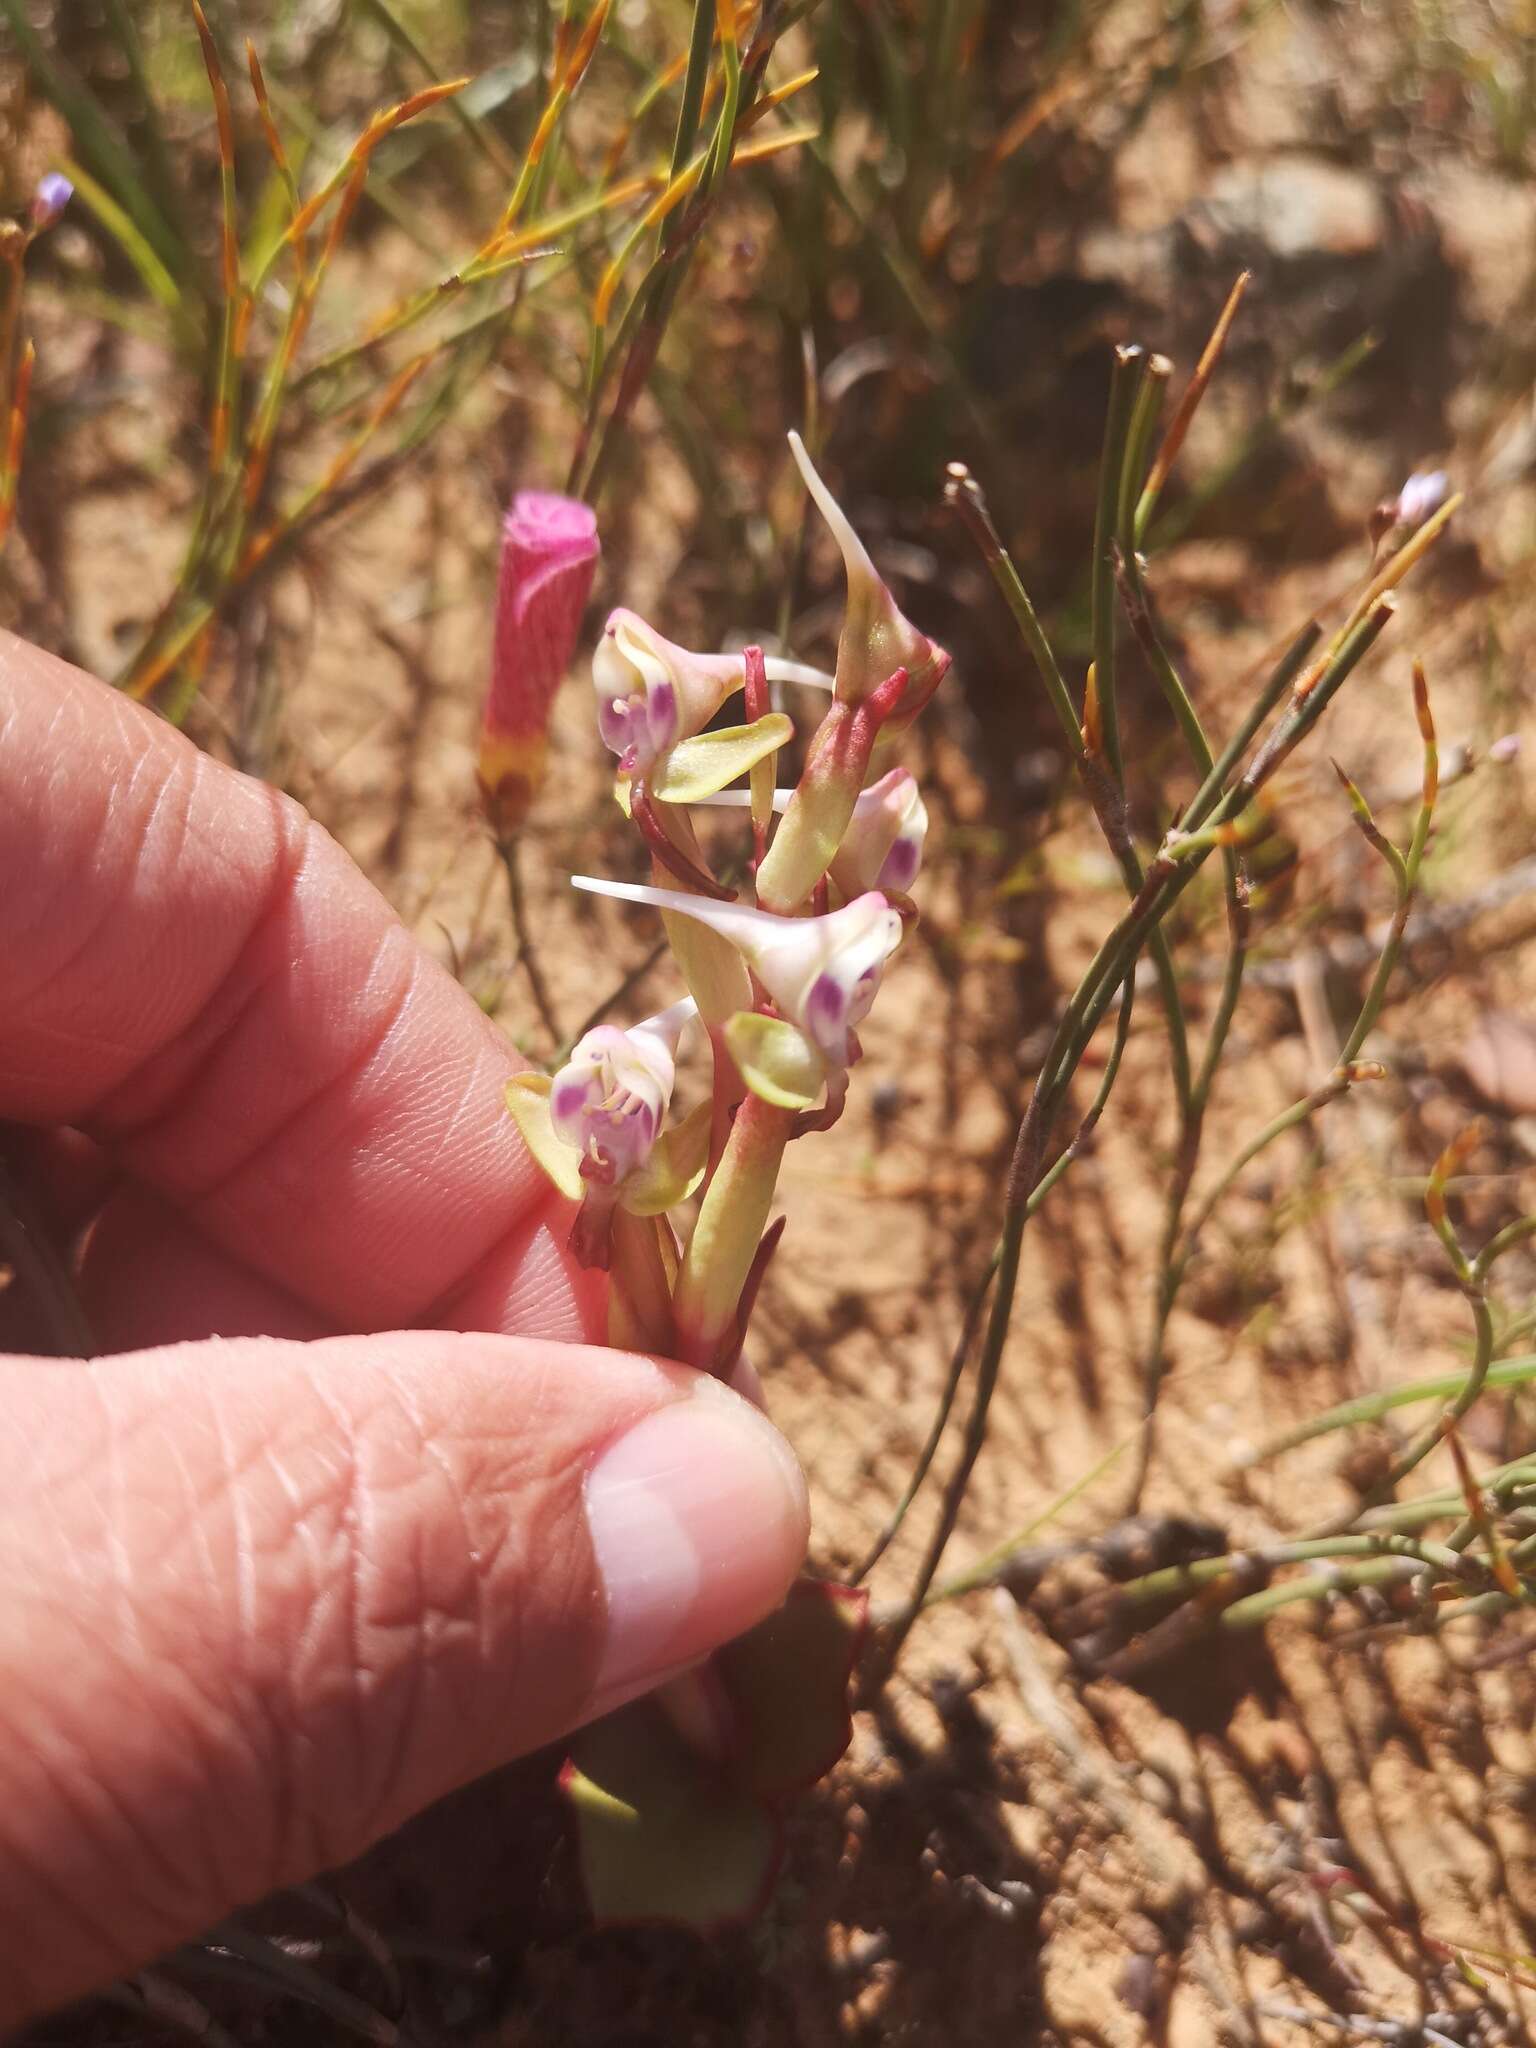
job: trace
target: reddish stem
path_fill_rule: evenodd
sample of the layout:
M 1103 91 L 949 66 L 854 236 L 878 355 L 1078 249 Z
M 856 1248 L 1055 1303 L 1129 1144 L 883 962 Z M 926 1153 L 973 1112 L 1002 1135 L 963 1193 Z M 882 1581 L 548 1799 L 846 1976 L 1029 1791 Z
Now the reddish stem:
M 736 893 L 720 884 L 711 874 L 691 860 L 672 840 L 656 812 L 653 799 L 642 783 L 631 784 L 630 797 L 631 813 L 657 860 L 673 875 L 704 896 L 721 901 L 736 901 Z

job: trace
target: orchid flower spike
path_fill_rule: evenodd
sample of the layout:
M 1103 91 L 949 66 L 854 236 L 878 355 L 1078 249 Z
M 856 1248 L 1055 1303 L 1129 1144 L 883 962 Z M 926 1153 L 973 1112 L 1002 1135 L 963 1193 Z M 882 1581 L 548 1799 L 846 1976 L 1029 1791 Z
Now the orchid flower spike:
M 646 1164 L 659 1135 L 672 1096 L 680 1034 L 697 1009 L 689 997 L 628 1029 L 607 1025 L 595 1026 L 576 1043 L 566 1064 L 553 1076 L 548 1099 L 555 1136 L 581 1153 L 580 1173 L 590 1185 L 616 1189 Z
M 515 831 L 523 822 L 544 776 L 549 722 L 555 694 L 571 662 L 600 552 L 595 514 L 586 504 L 557 494 L 526 491 L 517 494 L 504 521 L 492 676 L 481 737 L 478 774 L 487 810 L 498 833 Z
M 619 608 L 610 614 L 592 662 L 601 737 L 630 775 L 644 779 L 663 755 L 682 740 L 701 733 L 729 696 L 743 686 L 744 666 L 741 654 L 695 654 L 666 639 L 630 610 Z
M 907 769 L 897 766 L 859 795 L 849 826 L 831 866 L 832 876 L 847 897 L 871 890 L 904 895 L 912 888 L 921 866 L 928 816 L 917 781 Z
M 580 889 L 692 917 L 735 945 L 783 1016 L 799 1030 L 830 1069 L 846 1069 L 852 1057 L 851 1034 L 869 1012 L 887 962 L 901 940 L 902 919 L 880 892 L 867 892 L 834 913 L 808 917 L 783 917 L 739 904 L 718 902 L 674 891 L 586 877 L 571 878 Z
M 837 653 L 836 696 L 850 704 L 859 704 L 900 668 L 908 670 L 908 684 L 891 729 L 905 728 L 926 702 L 949 666 L 949 657 L 905 618 L 852 525 L 814 467 L 798 433 L 791 430 L 788 441 L 804 482 L 842 552 L 847 581 L 847 605 Z

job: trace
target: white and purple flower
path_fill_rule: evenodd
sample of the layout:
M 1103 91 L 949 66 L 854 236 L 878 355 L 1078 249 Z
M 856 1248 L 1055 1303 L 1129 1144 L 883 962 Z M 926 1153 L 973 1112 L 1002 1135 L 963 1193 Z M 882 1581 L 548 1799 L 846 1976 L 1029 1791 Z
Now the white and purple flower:
M 851 898 L 868 890 L 907 895 L 921 868 L 928 816 L 917 781 L 905 767 L 896 767 L 864 790 L 855 804 L 853 816 L 830 870 L 842 893 Z
M 697 1007 L 690 997 L 628 1029 L 601 1024 L 585 1034 L 550 1084 L 549 1111 L 555 1135 L 580 1154 L 580 1175 L 591 1185 L 616 1189 L 647 1164 L 660 1133 L 674 1089 L 678 1040 Z
M 784 1019 L 798 1028 L 828 1070 L 846 1070 L 853 1056 L 852 1034 L 869 1013 L 887 963 L 899 943 L 903 928 L 900 915 L 878 891 L 865 892 L 837 911 L 817 916 L 786 917 L 734 903 L 721 903 L 675 891 L 586 877 L 572 877 L 575 887 L 696 919 L 736 947 Z
M 644 778 L 658 760 L 681 740 L 701 732 L 731 694 L 742 687 L 744 671 L 741 655 L 697 655 L 666 639 L 633 612 L 620 607 L 610 615 L 593 659 L 593 680 L 598 702 L 600 736 L 630 775 Z

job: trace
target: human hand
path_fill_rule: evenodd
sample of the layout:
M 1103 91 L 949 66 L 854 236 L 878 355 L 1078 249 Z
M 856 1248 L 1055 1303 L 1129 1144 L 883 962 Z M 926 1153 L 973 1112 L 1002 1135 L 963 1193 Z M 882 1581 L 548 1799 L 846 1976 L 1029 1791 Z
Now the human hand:
M 90 1363 L 24 1357 L 17 1287 L 0 1292 L 0 1955 L 0 2030 L 151 1957 L 259 1895 L 347 1860 L 438 1795 L 636 1695 L 771 1612 L 801 1565 L 805 1492 L 790 1449 L 747 1402 L 678 1366 L 599 1348 L 601 1293 L 563 1251 L 570 1213 L 522 1152 L 500 1098 L 517 1061 L 460 987 L 428 960 L 341 851 L 288 800 L 204 757 L 166 726 L 68 666 L 0 634 L 0 1118 L 29 1127 L 9 1153 L 37 1201 L 89 1229 L 79 1283 L 100 1356 Z

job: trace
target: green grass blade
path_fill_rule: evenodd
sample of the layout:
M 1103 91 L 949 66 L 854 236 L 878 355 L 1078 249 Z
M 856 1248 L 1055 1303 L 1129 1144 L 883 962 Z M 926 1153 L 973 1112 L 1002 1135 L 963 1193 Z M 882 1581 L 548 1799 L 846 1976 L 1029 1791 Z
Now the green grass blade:
M 102 184 L 77 161 L 64 159 L 64 170 L 74 185 L 80 201 L 121 248 L 150 296 L 171 315 L 184 339 L 196 339 L 199 324 L 190 314 L 181 288 L 148 239 Z
M 1263 1463 L 1289 1450 L 1333 1431 L 1372 1424 L 1397 1408 L 1440 1399 L 1452 1399 L 1462 1392 L 1470 1376 L 1470 1370 L 1406 1383 L 1344 1402 L 1265 1442 L 1243 1461 L 1245 1467 Z M 1524 1354 L 1489 1368 L 1484 1385 L 1490 1390 L 1523 1385 L 1536 1380 L 1536 1354 Z

